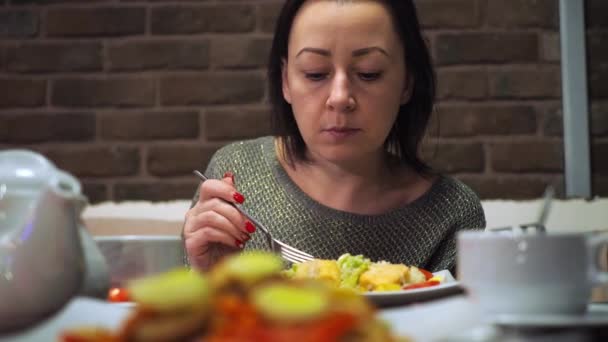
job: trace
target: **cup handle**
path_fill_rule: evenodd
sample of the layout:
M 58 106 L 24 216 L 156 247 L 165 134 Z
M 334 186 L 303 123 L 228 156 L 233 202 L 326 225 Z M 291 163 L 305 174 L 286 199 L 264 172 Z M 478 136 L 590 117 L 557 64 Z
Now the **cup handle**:
M 601 248 L 608 245 L 608 233 L 602 233 L 598 235 L 592 236 L 589 240 L 590 253 L 591 261 L 591 266 L 590 270 L 591 274 L 591 279 L 595 285 L 608 284 L 608 271 L 604 271 L 600 269 L 600 254 L 604 250 Z M 608 251 L 604 251 L 606 252 L 601 257 L 608 258 Z

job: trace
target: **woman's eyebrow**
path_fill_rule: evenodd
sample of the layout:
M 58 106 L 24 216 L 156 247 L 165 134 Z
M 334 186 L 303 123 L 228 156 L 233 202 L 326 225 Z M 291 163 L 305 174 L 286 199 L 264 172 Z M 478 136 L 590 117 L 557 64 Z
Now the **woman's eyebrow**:
M 308 47 L 304 47 L 296 54 L 296 58 L 304 52 L 309 52 L 317 54 L 324 56 L 330 56 L 331 54 L 332 53 L 328 50 L 317 48 Z
M 380 47 L 376 46 L 370 46 L 372 47 L 367 47 L 359 49 L 353 51 L 352 56 L 357 57 L 365 55 L 370 53 L 374 51 L 377 51 L 383 54 L 388 57 L 390 57 L 389 56 L 388 52 Z
M 376 46 L 367 47 L 358 49 L 352 52 L 352 56 L 359 57 L 370 53 L 374 51 L 378 51 L 388 57 L 389 56 L 388 52 L 380 47 Z M 318 48 L 308 47 L 304 47 L 296 54 L 296 58 L 303 53 L 306 52 L 314 53 L 323 56 L 328 57 L 326 56 L 331 56 L 331 52 L 329 50 Z

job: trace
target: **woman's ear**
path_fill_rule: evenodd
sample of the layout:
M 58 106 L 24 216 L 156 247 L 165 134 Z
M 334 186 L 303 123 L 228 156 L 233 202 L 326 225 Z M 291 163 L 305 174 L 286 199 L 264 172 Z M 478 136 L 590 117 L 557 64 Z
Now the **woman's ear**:
M 283 96 L 286 102 L 290 103 L 291 105 L 291 95 L 287 74 L 287 62 L 285 58 L 283 58 L 282 61 L 281 66 L 282 88 Z
M 408 73 L 407 75 L 406 73 L 405 81 L 406 81 L 402 95 L 400 104 L 402 105 L 407 104 L 410 100 L 413 92 L 414 84 L 414 78 Z

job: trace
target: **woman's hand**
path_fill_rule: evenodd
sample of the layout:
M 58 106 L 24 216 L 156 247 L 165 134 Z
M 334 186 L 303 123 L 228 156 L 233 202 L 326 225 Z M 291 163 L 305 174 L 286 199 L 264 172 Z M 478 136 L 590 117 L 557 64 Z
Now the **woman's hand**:
M 242 216 L 239 211 L 227 202 L 243 203 L 244 197 L 235 188 L 233 175 L 227 171 L 222 180 L 210 179 L 202 183 L 199 190 L 199 199 L 195 206 L 187 211 L 183 233 L 186 252 L 191 266 L 197 269 L 206 270 L 226 255 L 240 251 L 255 229 L 252 223 Z

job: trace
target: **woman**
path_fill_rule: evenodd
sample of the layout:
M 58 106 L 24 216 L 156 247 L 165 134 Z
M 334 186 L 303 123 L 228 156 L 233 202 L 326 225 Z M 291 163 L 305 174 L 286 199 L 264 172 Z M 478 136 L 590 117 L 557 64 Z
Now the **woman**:
M 255 233 L 255 227 L 226 202 L 240 203 L 280 240 L 319 258 L 334 259 L 344 253 L 363 254 L 372 259 L 420 266 L 431 270 L 452 269 L 455 265 L 455 246 L 456 232 L 463 229 L 480 229 L 486 226 L 480 200 L 467 186 L 452 178 L 436 174 L 419 158 L 419 147 L 432 111 L 435 91 L 434 73 L 428 52 L 422 37 L 412 1 L 398 0 L 389 1 L 287 0 L 281 12 L 274 37 L 269 66 L 269 91 L 273 112 L 275 135 L 228 145 L 215 153 L 205 173 L 211 179 L 201 185 L 187 214 L 183 234 L 187 258 L 192 267 L 207 269 L 225 254 L 237 252 L 245 248 L 259 249 L 267 247 L 262 235 Z

